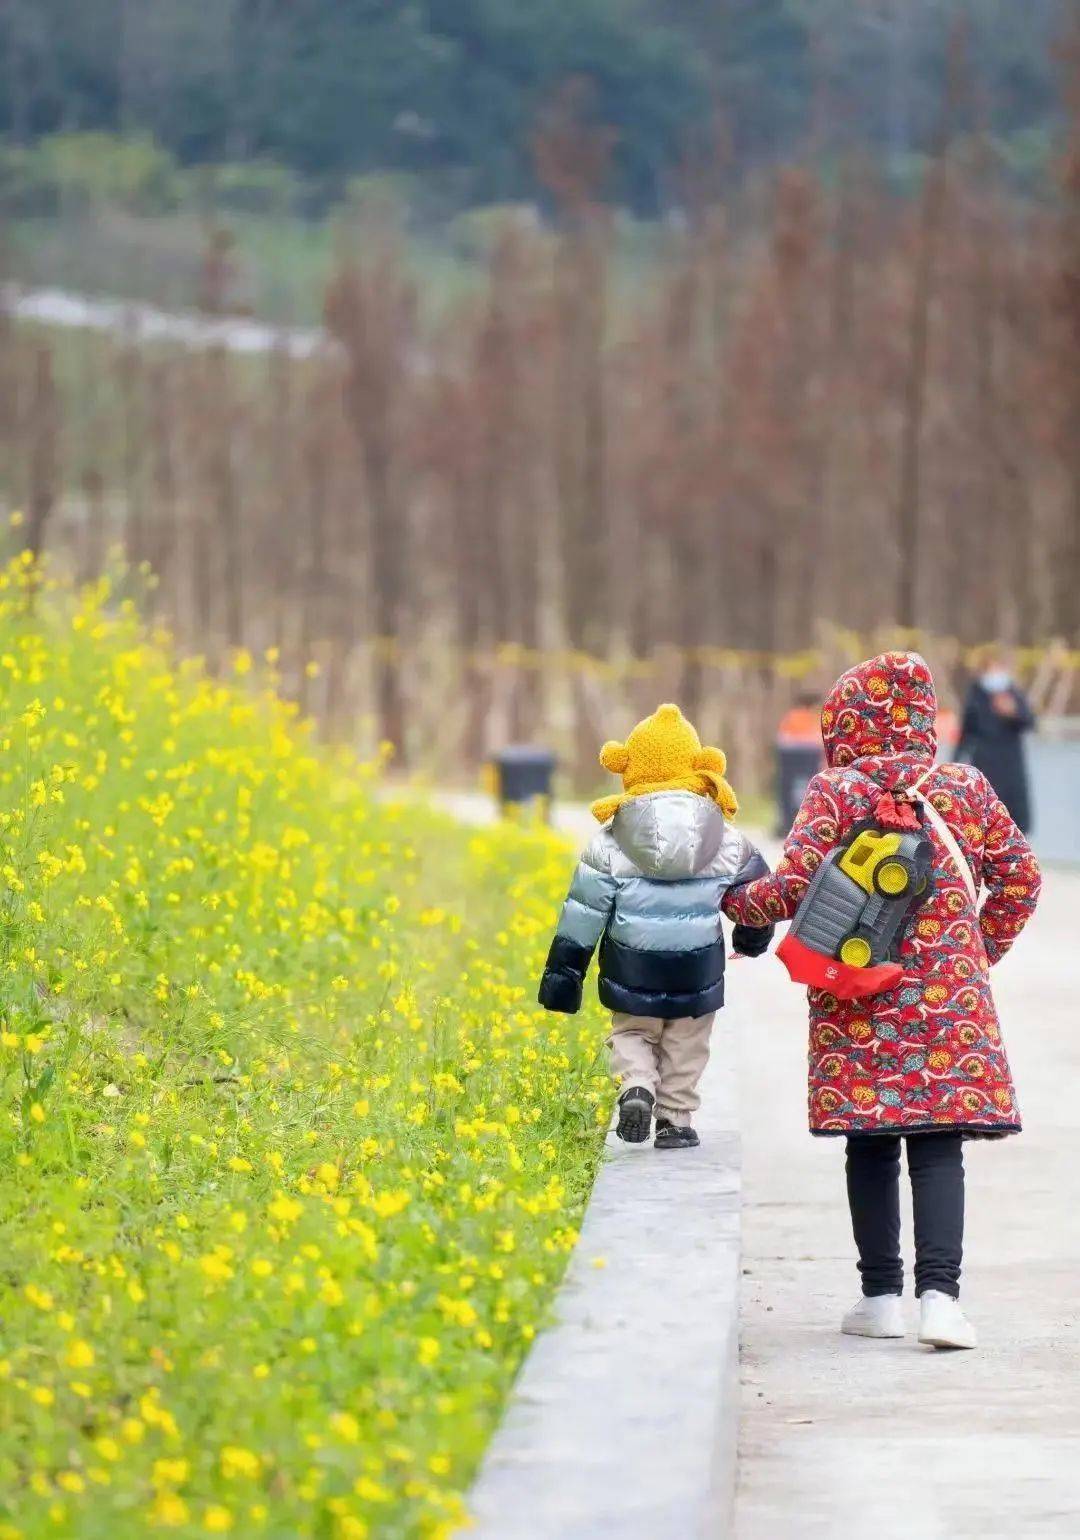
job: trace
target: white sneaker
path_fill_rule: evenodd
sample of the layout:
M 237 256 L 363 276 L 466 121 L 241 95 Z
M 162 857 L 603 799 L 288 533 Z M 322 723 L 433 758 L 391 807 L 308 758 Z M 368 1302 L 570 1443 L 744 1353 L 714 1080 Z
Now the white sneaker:
M 941 1349 L 971 1349 L 977 1347 L 977 1332 L 965 1315 L 957 1300 L 939 1291 L 927 1290 L 922 1294 L 920 1302 L 921 1314 L 918 1342 Z
M 844 1315 L 840 1331 L 845 1334 L 871 1338 L 902 1338 L 906 1333 L 901 1298 L 893 1294 L 871 1297 L 862 1297 L 856 1305 Z

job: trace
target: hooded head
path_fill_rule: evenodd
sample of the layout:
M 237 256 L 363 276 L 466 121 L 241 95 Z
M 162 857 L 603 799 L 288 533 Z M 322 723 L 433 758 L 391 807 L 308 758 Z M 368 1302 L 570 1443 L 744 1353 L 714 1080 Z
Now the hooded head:
M 593 815 L 604 823 L 628 800 L 655 792 L 680 790 L 695 793 L 716 802 L 727 818 L 734 818 L 738 807 L 734 792 L 724 777 L 727 757 L 717 748 L 703 747 L 696 731 L 676 704 L 665 704 L 635 726 L 625 743 L 610 741 L 600 750 L 600 763 L 605 769 L 622 776 L 624 792 L 598 800 L 592 807 Z
M 983 689 L 991 695 L 1006 691 L 1013 687 L 1015 676 L 1012 658 L 1007 650 L 994 646 L 990 646 L 981 650 L 978 659 L 979 670 L 978 680 Z
M 913 652 L 888 652 L 861 663 L 840 676 L 826 698 L 821 717 L 823 740 L 828 764 L 839 769 L 865 757 L 904 754 L 932 761 L 936 752 L 936 695 L 931 672 L 923 657 Z

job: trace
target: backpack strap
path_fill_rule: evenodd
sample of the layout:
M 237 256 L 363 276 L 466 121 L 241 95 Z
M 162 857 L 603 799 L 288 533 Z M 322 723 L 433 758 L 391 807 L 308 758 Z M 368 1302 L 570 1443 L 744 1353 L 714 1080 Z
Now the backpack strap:
M 972 869 L 952 831 L 942 816 L 920 788 L 934 771 L 932 765 L 918 777 L 906 790 L 907 797 L 919 803 L 926 818 L 944 846 L 959 874 L 973 907 L 977 907 L 978 891 Z

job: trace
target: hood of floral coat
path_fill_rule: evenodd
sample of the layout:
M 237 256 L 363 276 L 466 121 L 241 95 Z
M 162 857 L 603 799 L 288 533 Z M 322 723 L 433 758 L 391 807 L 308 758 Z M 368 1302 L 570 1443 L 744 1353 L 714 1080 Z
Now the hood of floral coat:
M 886 761 L 874 764 L 874 779 L 891 789 L 909 776 L 911 759 L 932 763 L 936 754 L 936 692 L 929 666 L 917 652 L 885 652 L 850 669 L 838 679 L 827 696 L 821 715 L 822 736 L 828 765 L 837 768 L 852 766 L 863 760 Z M 888 759 L 897 755 L 894 775 L 890 774 Z

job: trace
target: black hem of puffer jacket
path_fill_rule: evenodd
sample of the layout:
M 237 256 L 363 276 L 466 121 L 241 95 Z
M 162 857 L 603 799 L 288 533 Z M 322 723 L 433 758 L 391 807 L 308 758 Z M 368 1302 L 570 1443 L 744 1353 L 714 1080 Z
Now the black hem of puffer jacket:
M 626 1014 L 670 1019 L 704 1016 L 723 1006 L 725 953 L 723 939 L 690 951 L 664 951 L 640 949 L 626 946 L 606 936 L 601 943 L 599 993 L 601 1002 L 613 1010 Z
M 720 1009 L 724 1002 L 724 982 L 722 978 L 708 989 L 690 993 L 662 993 L 628 988 L 602 975 L 599 981 L 599 997 L 602 1004 L 612 1010 L 623 1014 L 671 1020 L 688 1017 L 695 1018 L 710 1014 Z
M 660 995 L 691 995 L 711 989 L 725 976 L 725 950 L 722 938 L 706 946 L 687 951 L 655 950 L 627 946 L 614 940 L 608 935 L 602 940 L 599 959 L 601 977 L 628 990 Z

